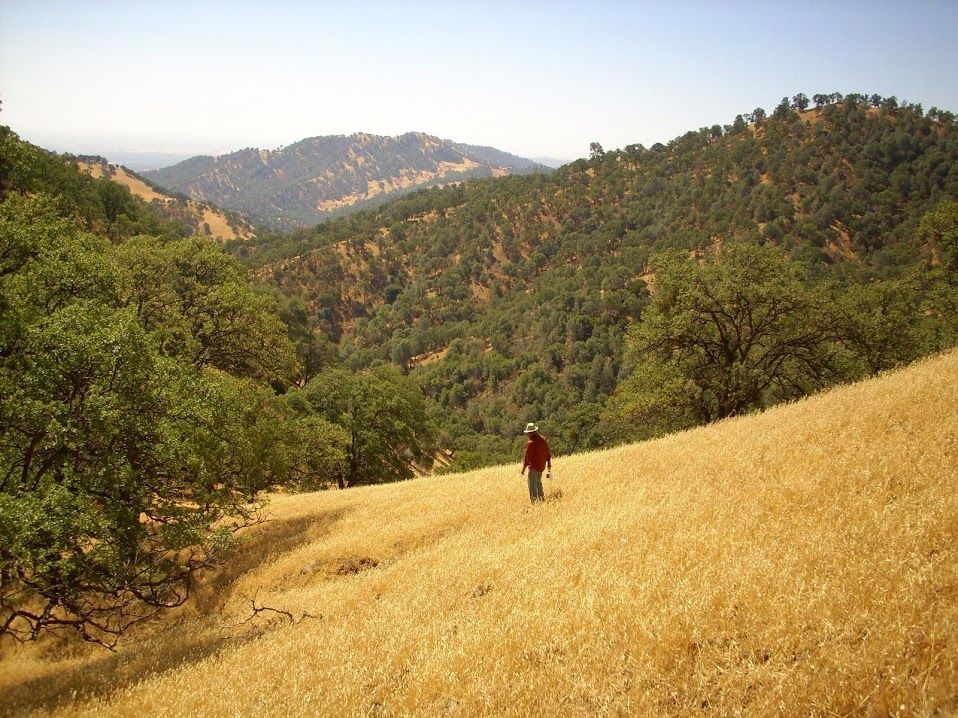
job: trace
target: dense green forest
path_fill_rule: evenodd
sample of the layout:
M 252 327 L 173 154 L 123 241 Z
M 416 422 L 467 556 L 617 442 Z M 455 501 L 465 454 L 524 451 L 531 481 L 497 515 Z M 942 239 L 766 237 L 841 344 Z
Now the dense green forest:
M 560 453 L 648 435 L 691 421 L 653 421 L 647 414 L 623 416 L 623 402 L 609 402 L 620 385 L 634 386 L 633 370 L 644 354 L 627 335 L 649 305 L 662 252 L 679 251 L 707 264 L 721 261 L 723 246 L 738 243 L 774 246 L 795 283 L 823 295 L 803 310 L 852 302 L 861 320 L 878 324 L 886 308 L 912 340 L 883 359 L 866 356 L 868 340 L 836 325 L 822 338 L 834 355 L 816 380 L 775 381 L 736 411 L 752 409 L 904 361 L 952 341 L 938 318 L 942 306 L 922 306 L 914 297 L 941 302 L 939 249 L 920 222 L 942 202 L 958 197 L 958 128 L 953 114 L 874 95 L 831 93 L 785 98 L 770 114 L 760 107 L 726 124 L 689 132 L 665 145 L 634 145 L 606 153 L 593 142 L 590 159 L 577 161 L 550 174 L 468 181 L 454 187 L 426 190 L 371 211 L 284 235 L 263 236 L 254 244 L 232 247 L 254 273 L 290 298 L 285 311 L 301 329 L 300 353 L 314 357 L 314 371 L 337 352 L 353 370 L 388 362 L 400 366 L 424 389 L 441 430 L 441 444 L 456 451 L 455 469 L 514 458 L 517 428 L 532 420 L 541 422 Z M 898 296 L 909 306 L 884 307 Z

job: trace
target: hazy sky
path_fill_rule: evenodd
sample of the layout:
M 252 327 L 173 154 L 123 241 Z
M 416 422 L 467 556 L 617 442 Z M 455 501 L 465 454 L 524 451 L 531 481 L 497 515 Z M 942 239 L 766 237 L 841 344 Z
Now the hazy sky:
M 26 139 L 49 148 L 77 152 L 143 151 L 216 154 L 249 146 L 272 148 L 310 136 L 362 132 L 396 135 L 414 129 L 462 142 L 494 146 L 520 155 L 571 158 L 585 155 L 592 140 L 610 149 L 638 142 L 649 145 L 703 126 L 730 123 L 735 115 L 761 106 L 770 111 L 784 95 L 835 91 L 877 93 L 958 112 L 958 0 L 731 2 L 456 2 L 306 2 L 100 1 L 0 0 L 0 119 Z

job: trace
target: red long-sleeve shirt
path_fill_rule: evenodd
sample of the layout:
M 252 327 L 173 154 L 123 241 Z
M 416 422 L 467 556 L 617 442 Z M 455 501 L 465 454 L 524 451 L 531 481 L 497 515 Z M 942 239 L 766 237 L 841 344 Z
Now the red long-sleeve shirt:
M 551 469 L 551 453 L 546 439 L 542 435 L 535 434 L 530 436 L 525 449 L 523 471 L 528 467 L 537 471 L 542 472 L 548 464 Z

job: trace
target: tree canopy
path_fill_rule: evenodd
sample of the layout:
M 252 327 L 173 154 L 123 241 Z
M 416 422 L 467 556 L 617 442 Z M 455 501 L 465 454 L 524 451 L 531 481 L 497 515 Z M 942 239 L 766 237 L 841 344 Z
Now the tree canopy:
M 337 485 L 341 488 L 349 486 L 407 479 L 413 476 L 411 462 L 425 460 L 433 451 L 435 428 L 428 416 L 424 398 L 418 387 L 394 367 L 384 365 L 361 373 L 354 373 L 338 368 L 327 369 L 310 381 L 297 396 L 291 396 L 291 402 L 341 428 L 346 434 L 345 459 L 336 474 Z
M 777 401 L 805 395 L 836 380 L 840 368 L 832 345 L 838 338 L 837 320 L 827 294 L 807 287 L 802 269 L 777 248 L 743 243 L 723 246 L 716 256 L 703 261 L 679 252 L 660 257 L 652 266 L 655 276 L 654 298 L 630 337 L 635 371 L 619 388 L 618 409 L 632 421 L 658 430 L 684 428 L 756 409 Z
M 76 629 L 85 639 L 111 646 L 127 626 L 161 608 L 177 605 L 188 597 L 191 573 L 211 563 L 234 531 L 256 520 L 258 492 L 291 480 L 308 481 L 343 458 L 341 434 L 314 419 L 304 423 L 257 380 L 281 380 L 296 371 L 292 346 L 266 295 L 253 290 L 235 261 L 204 241 L 142 236 L 118 245 L 89 231 L 63 200 L 10 187 L 0 203 L 0 633 L 27 640 L 56 627 Z M 327 440 L 326 465 L 304 452 L 304 435 L 320 432 Z

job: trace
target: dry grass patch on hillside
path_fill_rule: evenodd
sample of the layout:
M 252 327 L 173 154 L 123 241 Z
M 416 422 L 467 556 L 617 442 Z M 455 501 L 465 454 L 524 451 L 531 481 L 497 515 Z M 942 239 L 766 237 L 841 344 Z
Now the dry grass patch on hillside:
M 895 373 L 774 410 L 641 444 L 558 459 L 546 504 L 530 508 L 518 464 L 379 487 L 275 498 L 270 506 L 276 521 L 253 533 L 237 564 L 214 581 L 203 603 L 173 617 L 169 629 L 107 658 L 96 654 L 60 664 L 42 663 L 27 650 L 6 661 L 3 706 L 69 715 L 251 716 L 256 715 L 952 715 L 958 703 L 958 352 Z M 260 612 L 251 621 L 252 601 L 291 615 Z
M 171 197 L 157 192 L 140 179 L 132 175 L 123 166 L 116 166 L 108 179 L 128 188 L 131 193 L 149 202 L 154 200 L 169 201 Z M 103 163 L 98 162 L 77 161 L 80 170 L 85 172 L 96 178 L 107 177 Z
M 241 237 L 237 233 L 230 225 L 227 219 L 223 214 L 213 211 L 207 206 L 196 204 L 194 207 L 191 201 L 191 208 L 195 210 L 199 216 L 200 226 L 204 228 L 208 227 L 210 231 L 210 236 L 228 240 Z

